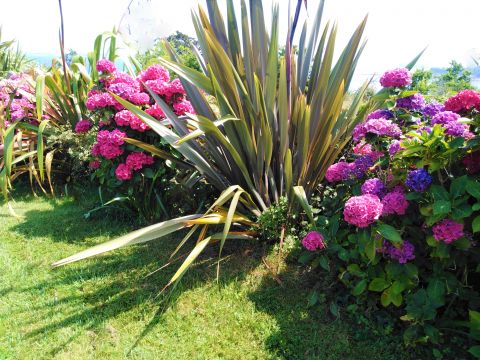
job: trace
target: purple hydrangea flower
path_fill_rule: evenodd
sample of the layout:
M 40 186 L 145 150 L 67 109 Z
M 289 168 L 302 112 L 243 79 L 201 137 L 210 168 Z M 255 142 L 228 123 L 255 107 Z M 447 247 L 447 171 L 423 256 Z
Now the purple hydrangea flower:
M 367 116 L 366 120 L 374 119 L 378 119 L 382 118 L 386 119 L 390 119 L 394 117 L 393 113 L 391 111 L 384 109 L 379 109 L 374 111 Z
M 403 149 L 399 140 L 395 140 L 389 145 L 388 150 L 388 151 L 390 155 L 391 156 L 395 155 L 397 152 Z
M 423 192 L 429 187 L 433 180 L 431 176 L 426 169 L 420 169 L 414 170 L 408 172 L 407 178 L 405 183 L 407 187 L 411 189 L 416 192 Z
M 358 158 L 354 161 L 353 165 L 350 170 L 350 174 L 355 177 L 359 178 L 363 177 L 366 172 L 374 165 L 374 162 L 370 156 L 366 155 Z
M 432 117 L 431 122 L 432 125 L 437 124 L 443 124 L 441 125 L 451 122 L 456 122 L 460 117 L 460 115 L 450 111 L 443 111 L 438 113 Z
M 353 140 L 356 142 L 360 141 L 368 133 L 374 134 L 380 136 L 385 136 L 392 137 L 396 138 L 402 135 L 402 132 L 398 125 L 394 123 L 390 120 L 383 118 L 373 118 L 363 123 L 359 124 L 354 128 L 353 133 Z
M 444 111 L 444 106 L 441 104 L 437 102 L 433 102 L 428 104 L 422 110 L 424 115 L 427 116 L 432 117 L 441 112 Z
M 413 244 L 406 240 L 404 240 L 402 245 L 399 248 L 393 245 L 386 241 L 384 242 L 383 247 L 378 251 L 390 256 L 390 258 L 397 261 L 401 264 L 404 264 L 411 260 L 414 260 L 415 258 L 414 252 L 415 248 Z
M 384 194 L 386 189 L 385 186 L 381 180 L 377 178 L 373 178 L 365 181 L 361 187 L 361 191 L 363 195 L 368 194 L 376 195 L 380 197 Z
M 425 105 L 425 101 L 423 96 L 419 93 L 415 94 L 407 97 L 401 98 L 397 100 L 396 105 L 399 108 L 401 108 L 409 110 L 419 110 L 423 109 Z
M 469 130 L 469 126 L 467 124 L 463 124 L 458 122 L 452 122 L 454 121 L 444 124 L 443 126 L 445 129 L 445 133 L 452 136 L 459 137 L 463 137 L 468 138 L 472 136 L 474 134 L 471 134 Z

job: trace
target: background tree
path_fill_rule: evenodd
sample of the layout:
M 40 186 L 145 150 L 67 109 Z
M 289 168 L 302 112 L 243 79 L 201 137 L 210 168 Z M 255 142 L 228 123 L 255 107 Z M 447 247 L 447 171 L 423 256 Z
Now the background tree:
M 185 65 L 196 70 L 200 71 L 200 65 L 192 49 L 192 46 L 197 47 L 197 40 L 179 31 L 175 31 L 177 32 L 167 37 L 168 42 L 176 52 Z M 139 54 L 137 57 L 143 68 L 147 67 L 158 62 L 158 58 L 162 57 L 166 57 L 166 51 L 160 39 L 157 39 L 154 46 L 143 54 Z
M 440 100 L 444 100 L 456 92 L 467 89 L 473 89 L 474 87 L 471 82 L 472 72 L 457 61 L 452 60 L 449 67 L 441 74 L 435 74 L 432 70 L 418 69 L 412 74 L 412 84 L 410 85 L 410 89 L 418 91 L 430 97 L 435 98 Z

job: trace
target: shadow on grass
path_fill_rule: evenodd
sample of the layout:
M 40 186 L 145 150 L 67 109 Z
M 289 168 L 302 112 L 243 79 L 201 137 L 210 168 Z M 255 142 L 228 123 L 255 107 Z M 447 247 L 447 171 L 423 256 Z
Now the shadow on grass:
M 175 263 L 148 277 L 144 277 L 165 264 L 181 237 L 177 236 L 154 241 L 145 245 L 122 249 L 101 257 L 54 270 L 54 276 L 28 287 L 0 288 L 0 292 L 31 294 L 48 297 L 37 305 L 14 309 L 11 316 L 20 315 L 27 319 L 20 325 L 28 329 L 25 338 L 39 340 L 47 335 L 60 332 L 65 328 L 73 328 L 73 333 L 49 351 L 49 356 L 54 356 L 63 350 L 84 332 L 100 331 L 108 320 L 145 305 L 153 315 L 131 344 L 130 352 L 162 321 L 164 310 L 173 305 L 184 291 L 203 286 L 215 279 L 218 246 L 211 246 L 204 252 L 175 289 L 167 292 L 168 297 L 156 297 L 163 287 L 173 275 L 181 262 Z M 349 322 L 334 318 L 329 312 L 327 304 L 311 308 L 306 307 L 308 295 L 319 274 L 302 274 L 296 265 L 289 265 L 279 276 L 283 284 L 278 283 L 270 272 L 274 266 L 258 270 L 263 258 L 270 249 L 263 244 L 227 242 L 222 254 L 229 260 L 222 265 L 219 282 L 220 287 L 235 281 L 242 281 L 248 276 L 256 276 L 259 284 L 249 292 L 248 299 L 253 302 L 257 310 L 266 313 L 275 319 L 277 327 L 267 338 L 265 348 L 277 358 L 294 359 L 316 358 L 329 359 L 347 358 L 397 359 L 393 353 L 399 349 L 394 341 L 381 339 L 364 342 L 356 338 L 357 329 Z M 94 245 L 94 236 L 102 235 L 111 238 L 133 227 L 128 222 L 98 217 L 91 220 L 83 219 L 84 208 L 69 200 L 51 200 L 49 210 L 32 210 L 24 213 L 24 221 L 11 227 L 12 231 L 20 233 L 29 238 L 50 237 L 56 242 L 60 241 L 88 246 Z M 25 316 L 35 311 L 37 316 Z
M 183 259 L 147 277 L 145 277 L 169 261 L 169 256 L 178 244 L 181 234 L 176 234 L 175 237 L 168 237 L 143 245 L 121 249 L 100 257 L 53 270 L 53 275 L 30 286 L 16 286 L 4 289 L 0 288 L 0 293 L 19 294 L 29 298 L 33 294 L 41 299 L 32 306 L 14 308 L 10 316 L 25 319 L 19 325 L 26 330 L 24 337 L 34 341 L 39 341 L 48 335 L 59 334 L 66 328 L 74 330 L 67 338 L 55 343 L 55 347 L 49 350 L 49 356 L 54 356 L 62 351 L 83 333 L 100 331 L 108 320 L 142 306 L 148 306 L 148 312 L 156 313 L 132 343 L 131 350 L 161 321 L 163 311 L 175 303 L 183 291 L 202 286 L 215 279 L 218 246 L 212 246 L 204 252 L 176 289 L 166 292 L 167 296 L 157 296 L 173 275 Z M 99 240 L 96 236 L 100 235 L 110 239 L 134 228 L 127 223 L 98 217 L 88 220 L 81 218 L 84 211 L 75 202 L 65 199 L 61 201 L 51 200 L 43 200 L 46 209 L 37 209 L 24 212 L 22 221 L 11 226 L 9 230 L 21 234 L 30 241 L 34 241 L 38 238 L 47 237 L 53 241 L 85 247 L 95 245 Z M 248 270 L 258 264 L 258 259 L 253 256 L 246 257 L 236 254 L 245 250 L 247 244 L 227 243 L 222 254 L 229 259 L 229 264 L 222 267 L 220 284 L 226 284 L 232 281 L 242 280 Z M 24 263 L 23 268 L 29 273 L 34 273 L 38 264 Z M 181 251 L 186 253 L 192 249 L 187 247 Z
M 60 241 L 68 243 L 79 243 L 90 245 L 85 239 L 95 236 L 115 237 L 121 233 L 138 226 L 138 218 L 129 217 L 127 211 L 110 211 L 96 214 L 96 216 L 89 219 L 85 218 L 84 215 L 89 207 L 93 207 L 94 202 L 89 199 L 83 199 L 84 206 L 78 206 L 78 200 L 74 198 L 51 199 L 42 199 L 44 204 L 42 207 L 48 207 L 51 209 L 45 209 L 31 210 L 20 213 L 23 220 L 9 229 L 23 235 L 28 239 L 32 239 L 42 237 L 48 237 L 55 241 Z M 26 203 L 35 198 L 31 195 L 16 199 L 17 203 L 21 201 Z M 23 206 L 17 205 L 15 211 L 21 211 Z

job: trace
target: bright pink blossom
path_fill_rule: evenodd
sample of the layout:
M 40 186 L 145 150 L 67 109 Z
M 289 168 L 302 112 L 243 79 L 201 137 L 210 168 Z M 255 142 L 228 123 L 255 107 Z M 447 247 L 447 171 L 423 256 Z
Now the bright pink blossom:
M 155 104 L 149 108 L 145 110 L 146 113 L 159 120 L 165 118 L 165 115 L 161 108 L 157 105 L 159 104 Z
M 303 238 L 302 243 L 303 247 L 309 251 L 314 251 L 318 249 L 323 249 L 327 246 L 325 244 L 323 235 L 315 231 L 311 231 Z
M 151 80 L 160 80 L 164 82 L 168 82 L 170 79 L 168 71 L 163 67 L 161 65 L 155 64 L 154 64 L 139 74 L 138 79 L 139 79 L 143 82 Z
M 408 69 L 404 68 L 398 68 L 385 72 L 380 79 L 380 84 L 384 87 L 403 87 L 408 85 L 412 83 L 412 78 L 411 74 Z
M 133 172 L 131 168 L 130 168 L 125 164 L 122 163 L 118 165 L 115 171 L 116 178 L 122 181 L 126 181 L 131 179 L 133 174 Z
M 177 115 L 184 115 L 185 113 L 189 113 L 194 114 L 195 112 L 193 107 L 191 103 L 187 100 L 182 100 L 181 102 L 175 103 L 173 105 L 174 110 Z
M 352 167 L 349 163 L 342 161 L 339 162 L 331 165 L 327 170 L 325 175 L 325 179 L 329 182 L 337 182 L 345 180 L 349 177 L 349 174 Z
M 470 110 L 474 108 L 480 109 L 480 93 L 474 90 L 463 90 L 446 100 L 444 105 L 446 110 L 452 111 L 458 113 Z
M 134 170 L 139 170 L 145 165 L 151 165 L 155 162 L 153 157 L 142 152 L 132 152 L 127 156 L 126 161 L 126 165 L 130 168 Z
M 114 63 L 109 60 L 105 59 L 100 59 L 102 60 L 97 61 L 96 66 L 97 71 L 99 72 L 108 73 L 112 73 L 116 71 L 116 67 L 115 67 Z
M 349 223 L 358 227 L 363 228 L 367 227 L 378 219 L 382 213 L 383 206 L 380 200 L 377 195 L 365 194 L 367 195 L 355 196 L 352 197 L 345 203 L 344 212 L 343 211 L 345 221 Z
M 88 120 L 83 119 L 83 120 L 78 121 L 76 125 L 75 126 L 75 132 L 78 133 L 85 133 L 89 131 L 92 125 L 90 121 Z

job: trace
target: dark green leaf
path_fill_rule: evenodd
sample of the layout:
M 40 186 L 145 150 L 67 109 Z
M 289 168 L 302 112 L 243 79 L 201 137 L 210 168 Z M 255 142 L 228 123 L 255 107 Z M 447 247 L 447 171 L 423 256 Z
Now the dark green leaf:
M 433 205 L 433 214 L 436 215 L 441 215 L 448 214 L 451 210 L 451 203 L 450 201 L 442 200 L 437 200 Z
M 467 187 L 467 192 L 474 197 L 478 199 L 480 199 L 480 184 L 478 181 L 470 180 Z
M 449 194 L 443 186 L 437 185 L 433 185 L 430 187 L 430 191 L 433 196 L 435 201 L 444 200 L 448 201 L 450 198 Z
M 368 280 L 364 279 L 360 281 L 359 281 L 352 291 L 352 293 L 354 296 L 358 296 L 364 292 L 367 286 L 367 281 Z
M 384 278 L 374 278 L 370 283 L 368 287 L 369 290 L 371 291 L 380 292 L 382 291 L 390 285 L 389 281 L 388 283 Z
M 460 196 L 464 194 L 466 190 L 466 188 L 468 184 L 468 176 L 464 175 L 453 180 L 450 187 L 450 191 L 451 195 L 455 198 Z
M 401 243 L 402 239 L 400 233 L 393 227 L 387 224 L 382 224 L 377 227 L 377 231 L 384 237 L 394 243 Z
M 326 256 L 322 255 L 319 260 L 319 263 L 322 268 L 328 271 L 330 271 L 330 267 L 329 265 L 328 258 Z
M 473 220 L 472 225 L 472 229 L 473 233 L 480 232 L 480 215 Z
M 471 216 L 473 212 L 473 210 L 471 206 L 467 204 L 461 204 L 463 205 L 455 206 L 454 207 L 452 213 L 453 218 L 457 219 L 467 218 Z
M 475 358 L 480 359 L 480 345 L 477 345 L 472 347 L 468 350 Z
M 338 308 L 338 305 L 336 303 L 332 302 L 329 307 L 329 309 L 332 315 L 334 315 L 337 319 L 340 315 L 339 310 Z
M 318 292 L 316 291 L 312 291 L 308 297 L 308 307 L 311 307 L 315 305 L 318 301 Z
M 445 302 L 444 298 L 445 292 L 445 286 L 443 281 L 439 279 L 433 278 L 429 283 L 427 288 L 427 292 L 429 299 L 433 306 L 438 308 L 439 307 L 443 306 Z

